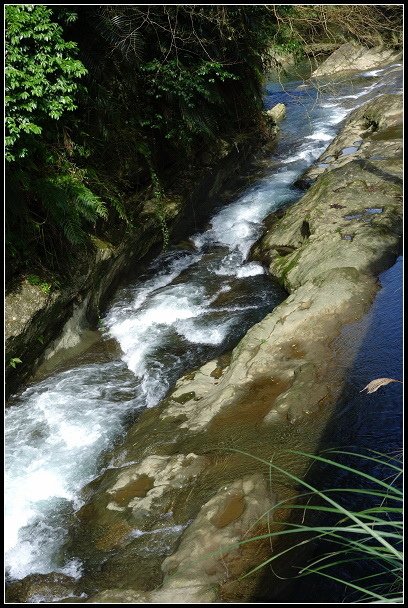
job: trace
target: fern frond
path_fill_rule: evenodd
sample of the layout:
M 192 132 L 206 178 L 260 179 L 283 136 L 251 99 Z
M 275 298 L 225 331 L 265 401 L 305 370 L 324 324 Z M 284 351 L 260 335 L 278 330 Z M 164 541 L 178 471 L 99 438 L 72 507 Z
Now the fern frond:
M 96 222 L 99 218 L 106 219 L 108 214 L 106 204 L 76 177 L 70 174 L 64 174 L 38 179 L 35 184 L 36 193 L 49 213 L 50 219 L 56 226 L 60 226 L 69 242 L 76 244 L 84 242 L 86 235 L 85 222 Z

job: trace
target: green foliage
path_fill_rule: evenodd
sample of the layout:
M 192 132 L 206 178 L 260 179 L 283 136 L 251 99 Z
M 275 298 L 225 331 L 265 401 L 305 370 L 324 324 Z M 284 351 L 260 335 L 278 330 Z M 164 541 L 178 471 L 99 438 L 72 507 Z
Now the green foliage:
M 17 365 L 22 363 L 21 359 L 17 358 L 12 358 L 11 360 L 10 358 L 9 364 L 11 367 L 15 369 Z
M 241 135 L 261 136 L 264 126 L 262 98 L 263 74 L 268 50 L 272 45 L 282 52 L 301 53 L 304 44 L 330 30 L 332 22 L 341 34 L 356 29 L 350 15 L 366 21 L 371 14 L 369 28 L 372 33 L 383 20 L 393 27 L 402 19 L 395 8 L 284 5 L 76 5 L 72 7 L 53 5 L 6 5 L 6 155 L 7 161 L 6 234 L 7 267 L 11 276 L 33 267 L 33 258 L 48 270 L 62 272 L 61 266 L 76 266 L 87 250 L 90 233 L 113 242 L 139 223 L 144 198 L 156 200 L 157 215 L 165 246 L 169 237 L 165 207 L 168 194 L 182 196 L 211 157 L 214 167 L 225 143 L 227 148 Z
M 84 221 L 95 223 L 100 218 L 107 219 L 107 209 L 105 203 L 84 184 L 85 175 L 83 171 L 75 174 L 65 173 L 58 175 L 43 177 L 33 182 L 32 187 L 36 195 L 42 202 L 54 224 L 60 226 L 67 240 L 72 244 L 77 245 L 82 243 L 87 239 L 87 234 L 84 228 Z
M 45 294 L 49 294 L 51 290 L 52 286 L 52 284 L 46 281 L 43 281 L 39 276 L 35 275 L 27 275 L 27 280 L 29 284 L 38 286 Z
M 6 29 L 6 55 L 5 72 L 6 94 L 5 100 L 6 112 L 6 160 L 11 161 L 28 156 L 32 135 L 40 135 L 48 119 L 58 120 L 66 112 L 76 109 L 75 96 L 78 90 L 78 79 L 87 72 L 81 61 L 74 59 L 77 43 L 64 41 L 62 27 L 52 21 L 52 10 L 43 5 L 5 5 Z M 75 17 L 72 13 L 69 21 Z
M 61 272 L 66 259 L 84 256 L 90 234 L 110 232 L 115 239 L 129 227 L 137 225 L 142 204 L 124 202 L 144 199 L 138 192 L 156 201 L 156 213 L 166 248 L 169 238 L 165 207 L 167 193 L 181 194 L 173 185 L 178 174 L 200 168 L 202 155 L 208 150 L 217 151 L 217 139 L 232 140 L 238 131 L 257 131 L 262 111 L 262 56 L 274 27 L 264 7 L 146 6 L 75 6 L 75 12 L 69 7 L 34 5 L 8 5 L 6 9 L 6 86 L 7 159 L 7 180 L 6 245 L 7 263 L 13 273 L 32 267 L 33 257 L 49 270 Z M 79 79 L 85 76 L 86 89 L 79 86 Z
M 77 98 L 80 91 L 79 81 L 88 71 L 76 56 L 78 51 L 76 42 L 64 39 L 64 28 L 76 21 L 77 13 L 66 7 L 52 9 L 43 5 L 7 5 L 5 10 L 6 18 L 6 61 L 5 70 L 6 92 L 6 157 L 7 161 L 6 234 L 6 248 L 8 263 L 14 268 L 33 258 L 49 267 L 54 265 L 65 242 L 76 246 L 85 243 L 89 226 L 98 220 L 108 218 L 106 205 L 88 185 L 86 172 L 75 163 L 87 158 L 89 147 L 71 140 L 69 124 L 75 123 L 72 112 L 77 108 Z M 66 124 L 61 131 L 58 123 L 63 117 Z
M 93 141 L 105 144 L 98 149 L 99 158 L 129 184 L 138 187 L 151 183 L 151 166 L 159 176 L 165 190 L 176 172 L 197 162 L 205 149 L 212 147 L 218 137 L 227 138 L 238 130 L 256 129 L 261 116 L 262 58 L 274 25 L 264 7 L 127 6 L 108 6 L 98 9 L 79 10 L 79 21 L 93 33 L 78 42 L 92 80 L 89 85 L 95 92 L 86 99 L 98 133 Z
M 222 100 L 215 83 L 230 80 L 238 80 L 238 76 L 224 69 L 221 63 L 210 61 L 202 61 L 197 65 L 183 65 L 178 59 L 173 59 L 163 64 L 159 59 L 154 59 L 141 67 L 141 73 L 147 76 L 146 81 L 146 94 L 155 100 L 163 100 L 171 108 L 177 108 L 177 113 L 171 112 L 156 113 L 141 120 L 141 126 L 159 130 L 165 138 L 175 140 L 180 143 L 190 142 L 193 135 L 203 135 L 211 138 L 215 137 L 210 119 L 199 110 L 203 104 L 220 105 Z
M 89 188 L 91 188 L 103 194 L 109 201 L 110 206 L 114 209 L 120 219 L 129 224 L 129 218 L 122 199 L 122 194 L 117 186 L 99 172 L 95 171 L 92 167 L 86 171 L 86 180 Z M 105 209 L 105 213 L 98 213 L 97 215 L 102 218 L 106 217 L 106 207 Z

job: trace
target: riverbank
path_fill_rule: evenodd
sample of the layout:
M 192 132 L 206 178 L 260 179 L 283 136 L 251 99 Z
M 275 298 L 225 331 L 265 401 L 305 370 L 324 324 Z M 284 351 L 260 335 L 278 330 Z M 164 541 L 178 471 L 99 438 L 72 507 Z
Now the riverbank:
M 355 512 L 375 506 L 376 500 L 368 495 L 370 484 L 359 483 L 353 469 L 382 481 L 390 474 L 381 463 L 384 454 L 393 457 L 397 467 L 403 443 L 403 384 L 393 383 L 374 393 L 368 394 L 361 389 L 375 378 L 386 377 L 399 379 L 403 377 L 403 296 L 402 292 L 403 274 L 403 258 L 399 257 L 394 265 L 380 275 L 379 280 L 381 287 L 368 314 L 359 321 L 345 326 L 333 343 L 333 349 L 338 366 L 348 370 L 341 394 L 319 443 L 317 454 L 330 457 L 347 466 L 352 470 L 337 469 L 334 474 L 332 466 L 317 461 L 309 470 L 304 481 L 327 495 L 334 488 L 361 488 L 366 491 L 362 494 L 352 491 L 341 494 L 344 507 Z M 380 562 L 370 563 L 363 559 L 356 559 L 339 564 L 328 572 L 338 579 L 334 580 L 317 573 L 293 579 L 293 572 L 305 567 L 313 561 L 326 558 L 338 550 L 338 544 L 323 538 L 315 544 L 306 544 L 304 555 L 298 547 L 286 554 L 281 562 L 274 561 L 274 575 L 265 568 L 256 597 L 258 601 L 282 603 L 313 603 L 317 595 L 322 603 L 355 603 L 359 593 L 351 586 L 347 588 L 341 581 L 348 581 L 352 586 L 357 579 L 370 574 L 381 580 L 384 592 L 388 592 L 385 581 L 390 580 L 385 570 L 380 571 Z M 318 527 L 333 525 L 332 513 L 319 513 L 317 518 L 304 519 L 303 523 Z M 402 478 L 392 480 L 392 486 L 402 489 Z M 351 367 L 348 353 L 356 351 L 356 342 L 358 347 Z M 371 456 L 378 457 L 378 461 L 372 461 Z M 397 582 L 391 589 L 398 589 Z M 311 554 L 306 551 L 311 546 Z M 330 449 L 335 452 L 330 456 Z
M 5 298 L 6 380 L 6 397 L 10 396 L 29 380 L 38 368 L 60 350 L 70 349 L 79 344 L 84 331 L 96 328 L 116 288 L 130 270 L 135 274 L 135 267 L 139 266 L 142 271 L 147 262 L 161 250 L 163 233 L 154 207 L 147 201 L 141 213 L 141 223 L 116 243 L 96 238 L 92 238 L 92 246 L 79 264 L 73 267 L 63 286 L 45 282 L 36 277 L 22 277 L 13 283 Z M 251 175 L 260 171 L 257 162 L 270 152 L 276 142 L 278 128 L 271 118 L 266 118 L 264 123 L 269 125 L 269 130 L 262 140 L 253 136 L 243 137 L 239 145 L 226 147 L 216 166 L 203 167 L 192 183 L 183 185 L 183 196 L 168 197 L 163 200 L 163 210 L 169 242 L 177 241 L 184 238 L 205 221 L 215 206 L 227 201 L 251 179 Z

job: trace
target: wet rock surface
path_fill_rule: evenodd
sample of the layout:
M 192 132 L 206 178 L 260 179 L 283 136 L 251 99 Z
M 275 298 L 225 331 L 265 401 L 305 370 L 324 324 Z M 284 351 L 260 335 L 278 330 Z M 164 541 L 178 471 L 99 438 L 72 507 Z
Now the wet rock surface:
M 6 391 L 8 396 L 17 390 L 21 383 L 27 380 L 42 362 L 61 349 L 68 349 L 75 346 L 80 340 L 80 335 L 86 328 L 95 323 L 109 296 L 109 292 L 117 283 L 120 273 L 126 269 L 131 259 L 144 256 L 158 239 L 155 221 L 151 220 L 145 227 L 143 238 L 139 238 L 136 243 L 127 239 L 118 246 L 114 247 L 97 239 L 94 240 L 93 249 L 89 251 L 80 268 L 75 269 L 69 284 L 45 294 L 38 285 L 31 285 L 25 280 L 6 295 L 5 306 L 6 330 L 6 361 L 16 357 L 20 358 L 22 363 L 14 367 L 6 365 Z
M 73 596 L 76 588 L 76 582 L 74 578 L 63 574 L 54 572 L 55 573 L 30 575 L 19 581 L 15 582 L 8 586 L 6 593 L 6 599 L 7 603 L 45 603 L 60 600 L 69 596 Z
M 44 293 L 39 285 L 31 285 L 23 278 L 8 288 L 5 300 L 6 342 L 6 397 L 17 391 L 23 383 L 28 381 L 43 362 L 59 350 L 65 351 L 65 357 L 69 358 L 71 348 L 76 346 L 84 331 L 95 326 L 106 307 L 112 294 L 124 276 L 138 266 L 142 269 L 142 262 L 148 255 L 155 256 L 154 248 L 161 245 L 163 238 L 160 224 L 151 201 L 146 201 L 141 213 L 141 220 L 129 236 L 123 237 L 119 244 L 114 244 L 95 237 L 81 260 L 71 270 L 71 274 L 64 285 L 50 285 L 51 289 Z M 175 241 L 183 239 L 205 220 L 215 205 L 228 200 L 243 186 L 258 168 L 258 158 L 270 152 L 276 142 L 277 128 L 272 127 L 262 135 L 244 134 L 236 145 L 228 144 L 225 150 L 217 150 L 209 166 L 203 166 L 202 172 L 185 185 L 183 196 L 168 196 L 164 201 L 164 209 L 169 233 Z M 134 205 L 140 205 L 140 195 L 134 195 Z M 10 359 L 20 358 L 21 362 L 10 366 Z
M 286 115 L 286 108 L 285 104 L 281 103 L 278 103 L 266 112 L 268 116 L 274 120 L 277 123 L 284 119 Z
M 352 161 L 359 161 L 359 164 L 352 165 L 357 176 L 360 168 L 379 177 L 378 183 L 371 184 L 371 193 L 377 192 L 373 186 L 379 186 L 382 180 L 385 188 L 387 180 L 387 172 L 389 173 L 388 182 L 399 185 L 401 177 L 402 137 L 401 99 L 399 95 L 386 94 L 378 97 L 354 111 L 346 121 L 344 127 L 318 160 L 302 176 L 299 181 L 307 188 L 322 174 L 347 165 Z M 375 200 L 367 205 L 375 208 Z
M 298 425 L 317 424 L 326 418 L 340 391 L 344 372 L 333 358 L 331 343 L 345 324 L 359 319 L 369 307 L 377 290 L 376 275 L 392 263 L 400 244 L 402 219 L 401 190 L 401 97 L 383 96 L 355 111 L 324 155 L 333 157 L 323 175 L 314 176 L 315 182 L 299 202 L 267 221 L 268 230 L 253 250 L 253 256 L 267 264 L 271 274 L 282 282 L 291 295 L 247 333 L 226 361 L 215 360 L 182 377 L 162 404 L 153 411 L 146 411 L 111 455 L 111 468 L 84 491 L 87 502 L 78 515 L 94 542 L 102 530 L 107 539 L 95 542 L 101 555 L 99 573 L 83 578 L 82 587 L 89 597 L 88 602 L 214 602 L 223 598 L 245 601 L 250 595 L 251 580 L 243 591 L 237 579 L 255 563 L 253 553 L 243 559 L 237 544 L 285 492 L 268 487 L 264 475 L 240 455 L 224 449 L 237 446 L 262 456 L 271 452 L 263 445 L 277 434 L 289 433 Z M 141 576 L 141 557 L 149 537 L 161 540 L 161 552 L 152 550 L 147 560 L 150 571 L 149 583 Z M 371 163 L 369 157 L 378 152 L 378 142 L 383 140 L 381 165 Z M 358 151 L 341 155 L 337 154 L 359 141 Z M 303 464 L 295 462 L 293 470 L 300 474 Z M 367 126 L 367 120 L 375 121 L 375 130 Z M 222 560 L 216 552 L 223 548 Z
M 111 589 L 95 595 L 89 599 L 87 603 L 109 602 L 154 603 L 181 602 L 179 603 L 210 602 L 216 601 L 223 584 L 231 577 L 231 570 L 242 571 L 242 561 L 248 569 L 256 565 L 259 554 L 249 551 L 239 544 L 254 522 L 264 524 L 271 499 L 263 475 L 247 476 L 224 487 L 202 507 L 194 521 L 187 529 L 176 551 L 164 560 L 161 568 L 164 574 L 163 580 L 158 590 L 142 593 L 129 589 Z

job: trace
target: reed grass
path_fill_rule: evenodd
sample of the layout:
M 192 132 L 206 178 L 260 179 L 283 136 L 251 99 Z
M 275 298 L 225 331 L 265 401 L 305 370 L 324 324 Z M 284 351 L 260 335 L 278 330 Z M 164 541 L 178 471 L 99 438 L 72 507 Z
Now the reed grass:
M 402 459 L 400 455 L 387 455 L 371 450 L 364 454 L 350 451 L 334 450 L 318 455 L 292 450 L 288 452 L 346 473 L 349 479 L 353 479 L 353 487 L 338 487 L 321 490 L 307 481 L 266 460 L 237 449 L 234 451 L 259 461 L 268 468 L 284 474 L 302 490 L 298 496 L 298 503 L 292 504 L 286 500 L 277 503 L 263 516 L 268 516 L 268 522 L 273 523 L 275 514 L 280 508 L 293 514 L 300 510 L 301 516 L 299 521 L 280 521 L 278 526 L 271 526 L 268 533 L 245 539 L 239 544 L 244 544 L 268 538 L 276 540 L 276 551 L 273 547 L 271 557 L 250 570 L 244 576 L 250 575 L 284 556 L 286 562 L 291 554 L 305 548 L 311 542 L 327 543 L 329 550 L 309 559 L 308 563 L 297 569 L 296 578 L 317 574 L 345 586 L 353 599 L 353 603 L 402 603 L 403 536 L 402 506 L 403 493 L 398 486 L 402 476 Z M 346 581 L 340 573 L 357 561 L 371 573 Z M 357 466 L 341 462 L 339 457 L 357 461 Z M 356 504 L 356 500 L 362 504 L 362 508 L 345 506 L 344 502 Z M 376 473 L 362 470 L 363 466 L 370 469 L 375 468 Z M 311 515 L 315 517 L 316 523 L 307 523 Z M 324 516 L 332 518 L 327 524 Z M 370 571 L 370 566 L 375 566 L 375 572 Z M 377 473 L 381 468 L 381 476 Z

